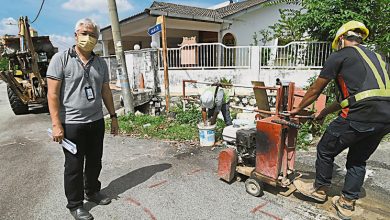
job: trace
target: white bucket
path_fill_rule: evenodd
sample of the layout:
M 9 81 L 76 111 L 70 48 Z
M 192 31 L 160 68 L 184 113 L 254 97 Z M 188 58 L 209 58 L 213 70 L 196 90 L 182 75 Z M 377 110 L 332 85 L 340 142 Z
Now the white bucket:
M 202 124 L 198 124 L 199 134 L 200 146 L 205 146 L 205 147 L 209 146 L 213 146 L 215 143 L 215 129 L 216 125 L 205 126 Z

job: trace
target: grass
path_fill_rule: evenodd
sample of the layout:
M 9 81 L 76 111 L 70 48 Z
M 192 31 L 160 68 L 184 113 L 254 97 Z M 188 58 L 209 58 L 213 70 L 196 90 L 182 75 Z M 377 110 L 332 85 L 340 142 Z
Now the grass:
M 298 132 L 297 141 L 297 148 L 299 149 L 308 150 L 308 148 L 318 143 L 315 142 L 318 141 L 318 137 L 321 137 L 322 135 L 325 131 L 330 122 L 334 120 L 337 116 L 337 112 L 334 113 L 330 114 L 327 116 L 322 124 L 312 121 L 308 121 L 302 125 Z M 313 138 L 309 139 L 306 137 L 311 134 Z
M 132 114 L 118 117 L 119 123 L 120 133 L 124 134 L 137 136 L 145 138 L 154 138 L 166 140 L 183 141 L 199 141 L 197 124 L 201 119 L 201 113 L 199 109 L 192 107 L 186 111 L 181 110 L 181 108 L 177 107 L 172 111 L 176 117 L 172 118 L 169 118 L 165 116 L 138 115 Z M 221 140 L 223 128 L 225 125 L 223 121 L 219 119 L 217 122 L 216 135 L 216 140 Z M 110 124 L 108 119 L 106 125 L 107 130 L 110 130 Z
M 199 141 L 197 125 L 201 118 L 201 113 L 199 109 L 192 107 L 186 111 L 180 110 L 182 108 L 178 107 L 173 110 L 175 117 L 171 118 L 164 116 L 136 115 L 132 114 L 118 117 L 121 134 L 132 135 L 144 138 L 154 138 L 166 140 L 181 141 Z M 319 139 L 318 139 L 324 132 L 329 123 L 337 116 L 337 112 L 327 116 L 323 124 L 313 123 L 309 121 L 302 125 L 301 129 L 299 129 L 297 140 L 297 148 L 299 149 L 308 150 L 309 147 L 314 146 Z M 222 134 L 225 124 L 223 120 L 219 119 L 217 121 L 216 134 L 216 139 L 217 141 L 222 139 Z M 390 134 L 383 138 L 382 142 L 390 142 Z M 110 120 L 106 120 L 106 127 L 109 132 L 110 129 Z M 307 138 L 309 134 L 313 134 L 313 139 L 309 139 Z M 233 119 L 236 113 L 232 112 Z

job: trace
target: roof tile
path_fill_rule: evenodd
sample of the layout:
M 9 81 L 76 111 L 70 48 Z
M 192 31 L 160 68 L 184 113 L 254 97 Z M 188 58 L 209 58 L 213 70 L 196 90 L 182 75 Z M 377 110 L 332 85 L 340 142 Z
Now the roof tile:
M 207 17 L 215 19 L 221 19 L 234 14 L 262 3 L 266 2 L 268 0 L 246 0 L 239 2 L 233 3 L 221 8 L 216 9 L 216 10 L 197 7 L 176 4 L 163 2 L 159 2 L 155 1 L 150 7 L 150 9 L 156 10 L 169 13 L 182 14 L 188 16 L 188 15 L 192 16 Z

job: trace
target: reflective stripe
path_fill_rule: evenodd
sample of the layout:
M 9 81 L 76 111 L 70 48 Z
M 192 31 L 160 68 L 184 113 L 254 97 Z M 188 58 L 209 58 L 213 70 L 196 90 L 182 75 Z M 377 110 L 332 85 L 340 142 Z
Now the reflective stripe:
M 369 90 L 361 92 L 355 95 L 354 95 L 356 102 L 370 97 L 390 97 L 390 89 L 371 89 L 373 90 Z M 349 105 L 349 102 L 347 98 L 340 103 L 340 105 L 343 109 Z
M 340 101 L 340 106 L 343 108 L 345 108 L 349 106 L 349 102 L 348 99 L 343 100 L 341 103 Z
M 373 89 L 361 92 L 358 93 L 353 96 L 355 98 L 356 102 L 370 97 L 390 97 L 390 81 L 389 76 L 386 70 L 386 65 L 385 63 L 379 54 L 376 54 L 383 72 L 385 79 L 386 87 L 383 82 L 378 70 L 370 59 L 360 47 L 354 46 L 354 47 L 359 53 L 369 66 L 372 71 L 373 72 L 379 86 L 379 89 Z M 349 102 L 348 98 L 339 103 L 342 108 L 345 108 L 349 106 Z
M 385 89 L 385 86 L 377 69 L 373 63 L 369 58 L 364 52 L 362 49 L 356 46 L 353 47 L 359 52 L 359 53 L 367 63 L 373 72 L 378 84 L 380 89 Z
M 379 61 L 383 72 L 385 77 L 386 87 L 388 90 L 390 87 L 390 83 L 389 74 L 386 69 L 386 64 L 380 55 L 376 53 L 376 55 Z
M 221 90 L 221 88 L 224 92 L 223 100 L 224 104 L 229 102 L 230 101 L 230 97 L 228 89 L 222 88 L 220 86 L 218 90 Z M 208 87 L 208 88 L 204 90 L 204 92 L 206 91 L 210 91 L 214 94 L 216 94 L 217 90 L 216 92 L 216 86 L 212 86 Z

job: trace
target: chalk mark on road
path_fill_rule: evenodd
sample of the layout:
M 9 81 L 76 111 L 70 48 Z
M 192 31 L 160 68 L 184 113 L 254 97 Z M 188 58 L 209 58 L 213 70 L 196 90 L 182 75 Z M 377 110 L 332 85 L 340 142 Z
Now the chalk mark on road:
M 145 207 L 143 207 L 141 203 L 135 199 L 130 197 L 129 197 L 125 200 L 127 201 L 131 204 L 136 206 L 141 207 L 145 214 L 149 216 L 151 220 L 157 220 L 157 219 L 153 213 L 152 214 L 151 210 Z
M 164 180 L 160 182 L 152 185 L 148 186 L 148 188 L 154 188 L 164 184 L 165 183 L 169 181 L 166 180 Z
M 265 202 L 265 203 L 259 205 L 253 209 L 252 209 L 251 213 L 256 214 L 254 213 L 259 212 L 268 216 L 276 220 L 280 220 L 282 219 L 273 214 L 262 210 L 261 209 L 266 206 L 269 202 Z
M 204 169 L 196 169 L 188 173 L 186 174 L 188 175 L 192 175 L 199 172 L 203 170 Z

